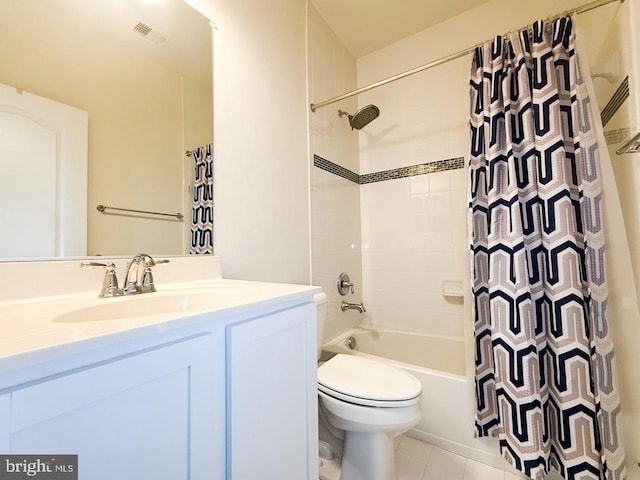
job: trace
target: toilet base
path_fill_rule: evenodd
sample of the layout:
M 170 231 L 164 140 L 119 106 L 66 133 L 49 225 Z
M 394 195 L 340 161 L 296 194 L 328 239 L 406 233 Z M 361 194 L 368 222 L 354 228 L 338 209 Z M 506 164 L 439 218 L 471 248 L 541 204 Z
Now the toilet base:
M 340 480 L 341 471 L 341 467 L 340 463 L 336 460 L 327 460 L 321 459 L 321 464 L 319 468 L 319 480 Z
M 369 432 L 347 431 L 345 435 L 345 441 L 340 480 L 396 480 L 393 437 L 386 432 Z

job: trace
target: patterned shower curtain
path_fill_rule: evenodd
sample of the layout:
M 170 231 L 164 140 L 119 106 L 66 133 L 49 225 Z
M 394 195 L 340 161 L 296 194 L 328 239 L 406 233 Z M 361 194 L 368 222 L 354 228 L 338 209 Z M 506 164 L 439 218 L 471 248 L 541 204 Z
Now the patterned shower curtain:
M 192 154 L 194 160 L 195 170 L 195 179 L 193 191 L 193 199 L 190 254 L 213 254 L 213 156 L 212 152 L 213 148 L 212 143 L 195 149 Z
M 470 87 L 470 124 L 471 140 L 469 216 L 475 347 L 476 429 L 479 436 L 498 437 L 503 456 L 516 468 L 536 480 L 541 480 L 551 467 L 567 479 L 626 479 L 619 416 L 619 401 L 612 344 L 607 328 L 606 309 L 607 302 L 597 140 L 588 97 L 575 52 L 572 19 L 566 16 L 551 23 L 535 22 L 530 29 L 497 38 L 476 49 L 472 63 Z

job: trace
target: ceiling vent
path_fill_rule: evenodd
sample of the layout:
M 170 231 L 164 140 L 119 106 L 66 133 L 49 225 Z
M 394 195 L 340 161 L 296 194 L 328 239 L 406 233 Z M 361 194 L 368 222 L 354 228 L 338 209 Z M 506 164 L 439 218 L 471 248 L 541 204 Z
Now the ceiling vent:
M 133 31 L 137 33 L 156 45 L 160 47 L 164 46 L 168 40 L 168 36 L 161 33 L 154 29 L 148 25 L 142 22 L 138 22 L 133 28 Z

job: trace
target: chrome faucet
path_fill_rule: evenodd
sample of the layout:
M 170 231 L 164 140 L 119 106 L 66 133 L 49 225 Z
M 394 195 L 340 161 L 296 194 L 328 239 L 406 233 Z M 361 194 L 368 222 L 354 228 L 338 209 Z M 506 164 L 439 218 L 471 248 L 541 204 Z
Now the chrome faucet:
M 134 256 L 132 260 L 128 262 L 125 283 L 123 290 L 123 295 L 135 295 L 145 293 L 156 292 L 151 267 L 161 263 L 169 263 L 169 260 L 154 260 L 149 254 L 141 253 Z
M 88 267 L 97 268 L 107 268 L 103 282 L 102 288 L 99 294 L 99 298 L 108 298 L 123 295 L 122 291 L 118 287 L 118 281 L 115 269 L 115 264 L 111 262 L 109 263 L 103 263 L 91 261 L 81 262 L 81 268 L 90 268 Z
M 365 313 L 366 311 L 364 306 L 362 302 L 358 304 L 350 303 L 343 301 L 341 303 L 341 309 L 343 312 L 350 309 L 358 310 L 361 313 Z

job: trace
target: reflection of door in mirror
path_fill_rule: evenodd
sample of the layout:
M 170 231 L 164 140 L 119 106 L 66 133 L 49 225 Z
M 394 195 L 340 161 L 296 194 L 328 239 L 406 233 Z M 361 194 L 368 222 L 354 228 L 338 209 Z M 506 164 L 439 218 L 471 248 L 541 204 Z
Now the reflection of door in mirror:
M 76 256 L 86 255 L 87 151 L 88 113 L 82 110 L 0 84 L 0 205 L 0 223 L 2 233 L 0 237 L 0 258 L 8 258 L 69 255 Z

